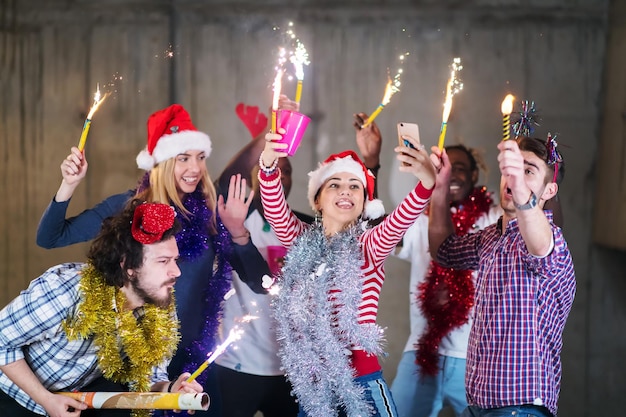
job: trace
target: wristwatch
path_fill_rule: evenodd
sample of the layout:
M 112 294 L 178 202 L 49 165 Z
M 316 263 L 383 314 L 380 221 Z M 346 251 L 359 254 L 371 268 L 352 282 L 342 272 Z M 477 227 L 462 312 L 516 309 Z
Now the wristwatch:
M 537 206 L 537 198 L 535 194 L 531 190 L 531 194 L 527 203 L 520 205 L 514 202 L 513 200 L 515 208 L 519 210 L 528 210 L 533 208 Z

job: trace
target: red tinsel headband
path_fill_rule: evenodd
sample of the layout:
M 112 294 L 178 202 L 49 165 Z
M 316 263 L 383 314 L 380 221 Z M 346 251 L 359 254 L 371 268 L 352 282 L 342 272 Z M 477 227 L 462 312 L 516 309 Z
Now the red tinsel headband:
M 174 224 L 175 212 L 172 206 L 159 203 L 143 203 L 136 207 L 131 227 L 131 232 L 134 239 L 138 242 L 144 244 L 151 244 L 159 241 L 167 230 L 171 229 Z

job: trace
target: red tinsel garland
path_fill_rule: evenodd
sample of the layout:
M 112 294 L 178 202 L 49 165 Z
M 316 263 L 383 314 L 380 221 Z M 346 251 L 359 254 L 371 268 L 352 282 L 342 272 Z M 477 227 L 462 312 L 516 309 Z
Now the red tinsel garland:
M 419 367 L 423 375 L 435 375 L 439 372 L 438 361 L 438 347 L 443 337 L 451 331 L 467 322 L 469 313 L 474 304 L 474 286 L 471 271 L 443 267 L 431 260 L 429 273 L 425 281 L 417 287 L 417 300 L 419 308 L 427 320 L 427 328 L 415 345 L 416 349 L 416 363 Z M 477 219 L 488 212 L 493 202 L 490 195 L 485 187 L 476 187 L 464 201 L 457 205 L 451 203 L 451 215 L 456 234 L 463 235 L 469 232 L 474 227 Z

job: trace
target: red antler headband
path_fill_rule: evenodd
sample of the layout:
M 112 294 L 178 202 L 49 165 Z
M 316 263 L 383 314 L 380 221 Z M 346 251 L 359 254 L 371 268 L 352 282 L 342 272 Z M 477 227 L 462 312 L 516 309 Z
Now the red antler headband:
M 138 242 L 144 244 L 151 244 L 160 240 L 165 232 L 173 227 L 176 213 L 171 206 L 159 203 L 144 203 L 136 207 L 131 228 L 131 232 L 134 239 Z

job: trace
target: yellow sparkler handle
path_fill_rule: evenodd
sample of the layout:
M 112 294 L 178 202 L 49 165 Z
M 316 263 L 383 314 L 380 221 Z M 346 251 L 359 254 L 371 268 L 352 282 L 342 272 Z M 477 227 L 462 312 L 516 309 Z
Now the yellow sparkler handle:
M 510 114 L 504 114 L 503 117 L 503 140 L 507 140 L 510 139 Z
M 277 112 L 276 110 L 272 110 L 271 113 L 271 129 L 272 133 L 275 133 L 277 129 Z
M 297 84 L 295 98 L 295 102 L 299 104 L 301 100 L 302 92 L 302 87 L 303 81 L 298 79 Z
M 445 137 L 447 128 L 447 123 L 445 122 L 443 122 L 441 128 L 440 134 L 439 137 L 438 146 L 439 150 L 443 150 L 444 146 Z
M 78 146 L 78 150 L 82 152 L 85 146 L 86 141 L 89 130 L 90 129 L 91 121 L 90 119 L 86 119 L 83 128 L 79 142 Z
M 368 118 L 364 125 L 361 127 L 364 128 L 368 126 L 369 126 L 380 113 L 383 110 L 384 106 L 382 102 Z
M 196 371 L 195 370 L 186 381 L 187 382 L 189 383 L 194 381 L 209 365 L 210 364 L 209 360 L 206 360 L 205 362 L 200 365 Z

